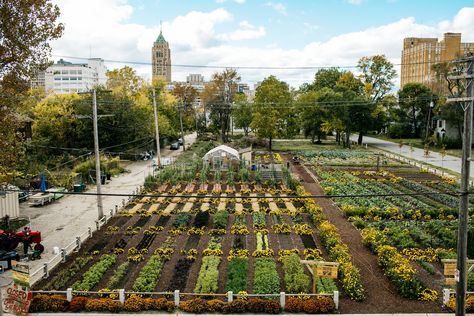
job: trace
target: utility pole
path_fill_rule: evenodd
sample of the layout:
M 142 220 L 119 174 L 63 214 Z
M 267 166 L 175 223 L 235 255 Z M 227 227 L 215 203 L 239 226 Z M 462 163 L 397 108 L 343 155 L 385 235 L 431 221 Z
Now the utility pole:
M 98 118 L 101 117 L 114 116 L 112 115 L 103 115 L 97 116 L 97 92 L 95 88 L 90 92 L 82 92 L 78 94 L 87 94 L 92 93 L 92 110 L 93 132 L 94 143 L 95 163 L 96 175 L 97 197 L 98 219 L 102 219 L 104 215 L 103 211 L 103 207 L 101 191 L 101 180 L 100 158 L 99 151 L 98 128 Z M 77 115 L 76 118 L 92 118 L 89 116 Z M 108 91 L 100 91 L 103 92 L 111 92 L 107 90 Z
M 103 207 L 101 191 L 101 181 L 100 158 L 99 151 L 98 128 L 97 104 L 96 93 L 96 89 L 93 89 L 92 93 L 93 101 L 93 126 L 94 144 L 96 175 L 97 196 L 98 218 L 99 220 L 104 216 L 103 211 Z
M 154 114 L 155 126 L 156 145 L 157 161 L 157 165 L 159 169 L 161 166 L 161 155 L 160 150 L 159 131 L 158 116 L 157 112 L 156 97 L 155 89 L 154 86 L 152 91 L 153 105 Z
M 180 112 L 179 111 L 180 115 L 180 122 L 181 132 L 181 136 L 183 143 L 183 151 L 185 151 L 185 142 L 183 129 L 182 114 L 184 105 L 181 101 Z
M 472 125 L 474 101 L 474 87 L 473 83 L 474 77 L 474 56 L 471 55 L 466 58 L 454 62 L 460 65 L 458 73 L 448 77 L 448 80 L 456 80 L 458 83 L 458 97 L 449 98 L 447 102 L 459 102 L 463 104 L 464 116 L 463 151 L 462 158 L 460 197 L 459 222 L 457 248 L 457 269 L 455 273 L 455 278 L 457 282 L 456 287 L 456 316 L 464 316 L 465 312 L 467 281 L 467 271 L 466 267 L 467 253 L 467 237 L 469 193 L 470 162 L 471 158 L 472 138 Z M 467 80 L 466 97 L 461 97 L 460 93 L 463 92 L 459 83 L 460 80 Z M 462 64 L 467 64 L 467 72 L 463 72 Z

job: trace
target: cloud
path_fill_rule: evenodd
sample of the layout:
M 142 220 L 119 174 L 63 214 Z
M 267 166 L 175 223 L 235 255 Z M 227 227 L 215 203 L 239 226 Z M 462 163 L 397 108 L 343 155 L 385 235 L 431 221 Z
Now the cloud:
M 265 36 L 266 32 L 264 26 L 256 27 L 247 21 L 243 21 L 239 23 L 239 28 L 232 32 L 219 35 L 218 37 L 224 41 L 236 41 L 250 39 L 256 39 Z
M 272 31 L 246 21 L 235 21 L 235 17 L 226 9 L 218 9 L 206 12 L 192 11 L 164 22 L 163 33 L 171 48 L 173 68 L 172 72 L 173 80 L 184 80 L 189 73 L 202 73 L 208 80 L 213 72 L 223 70 L 208 66 L 285 67 L 312 66 L 355 66 L 359 58 L 378 54 L 385 54 L 389 60 L 396 64 L 400 62 L 403 37 L 436 37 L 441 38 L 444 32 L 461 32 L 463 42 L 474 42 L 474 8 L 462 8 L 451 19 L 432 25 L 419 23 L 412 17 L 405 17 L 391 23 L 335 36 L 325 41 L 309 41 L 305 46 L 292 49 L 284 49 L 274 42 L 250 46 L 240 41 L 263 38 Z M 107 60 L 151 62 L 151 47 L 159 33 L 159 20 L 153 27 L 129 22 L 134 9 L 126 0 L 105 0 L 101 1 L 89 0 L 56 0 L 61 10 L 61 19 L 66 25 L 64 36 L 60 39 L 52 42 L 54 55 L 88 57 L 91 50 L 91 57 L 100 57 Z M 296 87 L 303 83 L 312 81 L 317 69 L 304 70 L 298 69 L 238 69 L 244 82 L 255 83 L 272 74 Z M 148 81 L 151 77 L 151 65 L 129 64 Z M 125 63 L 108 63 L 107 68 L 122 67 Z M 190 68 L 176 65 L 203 65 L 209 68 Z M 317 27 L 301 23 L 301 29 Z M 222 24 L 231 31 L 220 32 Z
M 286 6 L 284 4 L 280 3 L 267 2 L 265 5 L 271 8 L 281 14 L 286 15 L 287 15 Z

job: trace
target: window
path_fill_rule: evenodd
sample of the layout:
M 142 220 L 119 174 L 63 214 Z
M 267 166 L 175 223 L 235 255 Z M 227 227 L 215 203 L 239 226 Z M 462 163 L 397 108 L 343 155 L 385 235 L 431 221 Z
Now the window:
M 64 74 L 68 74 L 68 70 L 62 70 L 61 73 Z
M 82 70 L 78 70 L 77 73 L 78 74 L 82 74 Z
M 55 75 L 61 74 L 60 73 L 60 71 L 58 70 L 56 70 L 52 73 Z
M 438 127 L 441 128 L 443 127 L 443 122 L 444 121 L 440 120 L 438 122 Z
M 70 74 L 77 74 L 77 71 L 75 70 L 70 70 Z

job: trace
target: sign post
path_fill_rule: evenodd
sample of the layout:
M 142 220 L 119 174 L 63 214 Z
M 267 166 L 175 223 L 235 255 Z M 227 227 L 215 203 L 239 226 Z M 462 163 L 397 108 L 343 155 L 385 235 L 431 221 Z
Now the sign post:
M 317 277 L 324 277 L 328 278 L 337 279 L 339 263 L 332 262 L 328 262 L 313 260 L 301 260 L 300 262 L 306 265 L 313 277 L 313 293 L 316 294 L 317 286 L 316 287 L 317 281 Z
M 444 264 L 444 268 L 443 273 L 445 277 L 445 284 L 448 285 L 454 286 L 455 285 L 459 282 L 459 271 L 457 268 L 457 260 L 455 259 L 441 259 L 442 263 Z M 474 260 L 466 260 L 467 268 L 467 272 L 469 273 L 473 271 L 474 267 Z
M 30 290 L 29 292 L 30 282 L 29 267 L 26 263 L 14 261 L 12 261 L 12 275 L 14 284 L 7 288 L 7 296 L 2 302 L 2 312 L 3 308 L 15 315 L 26 315 L 28 311 L 32 298 L 32 294 Z

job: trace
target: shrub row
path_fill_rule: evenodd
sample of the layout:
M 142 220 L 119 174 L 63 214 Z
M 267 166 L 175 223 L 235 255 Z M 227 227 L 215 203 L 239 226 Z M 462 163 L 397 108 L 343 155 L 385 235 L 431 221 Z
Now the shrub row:
M 71 277 L 72 277 L 77 273 L 91 261 L 93 257 L 91 256 L 84 257 L 79 257 L 75 258 L 71 265 L 66 269 L 59 271 L 57 275 L 52 278 L 44 287 L 44 289 L 49 290 L 64 290 L 68 284 L 67 284 Z
M 155 311 L 164 311 L 170 313 L 175 310 L 175 306 L 173 302 L 163 298 L 145 298 L 133 295 L 125 300 L 124 304 L 109 298 L 101 298 L 97 299 L 78 296 L 74 297 L 69 303 L 64 296 L 58 295 L 52 295 L 38 294 L 33 297 L 29 310 L 30 313 L 53 312 L 72 312 L 77 313 L 82 311 L 89 312 L 102 312 L 117 313 L 122 311 L 127 312 L 137 312 L 150 310 Z M 206 300 L 198 298 L 184 301 L 179 305 L 179 309 L 185 312 L 198 314 L 203 313 L 250 313 L 254 314 L 259 313 L 278 314 L 281 310 L 279 302 L 275 300 L 263 299 L 237 299 L 230 303 L 219 300 Z M 328 313 L 335 310 L 335 306 L 333 300 L 329 297 L 321 297 L 309 299 L 293 298 L 289 297 L 286 302 L 285 311 L 289 313 L 297 313 L 301 312 L 312 313 Z M 467 306 L 473 306 L 470 302 Z
M 287 299 L 285 306 L 285 311 L 288 313 L 297 313 L 304 312 L 312 314 L 321 313 L 327 313 L 335 311 L 335 304 L 331 297 L 319 297 L 315 298 L 305 299 L 291 297 Z
M 252 299 L 246 300 L 242 299 L 238 299 L 231 302 L 224 302 L 220 300 L 207 300 L 196 298 L 197 299 L 188 300 L 181 303 L 178 308 L 185 312 L 197 314 L 206 313 L 222 313 L 226 314 L 233 313 L 250 313 L 254 314 L 259 313 L 278 314 L 281 309 L 279 302 L 274 300 L 256 299 Z
M 164 298 L 160 298 L 156 299 L 152 298 L 144 298 L 136 296 L 132 296 L 126 300 L 124 304 L 122 304 L 109 298 L 90 298 L 78 296 L 74 297 L 71 302 L 68 302 L 65 296 L 57 295 L 50 295 L 38 294 L 33 297 L 29 310 L 30 313 L 51 312 L 65 312 L 67 311 L 76 313 L 81 311 L 92 312 L 103 312 L 116 313 L 121 311 L 134 312 L 149 310 L 160 311 L 173 312 L 175 308 L 174 303 Z

